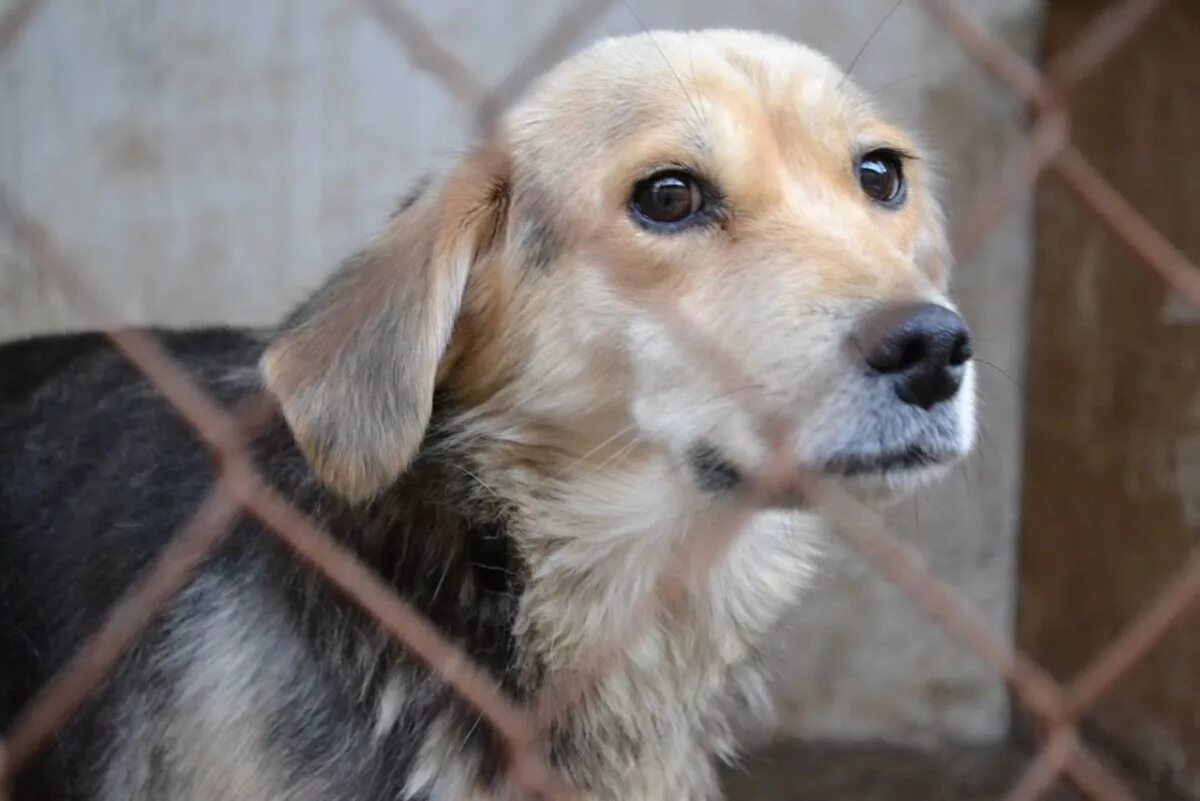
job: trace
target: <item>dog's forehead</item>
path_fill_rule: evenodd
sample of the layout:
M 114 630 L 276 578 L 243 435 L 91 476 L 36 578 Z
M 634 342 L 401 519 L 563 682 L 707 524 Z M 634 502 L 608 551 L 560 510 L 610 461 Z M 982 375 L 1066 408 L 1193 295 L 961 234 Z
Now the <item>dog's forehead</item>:
M 875 116 L 864 96 L 829 59 L 807 47 L 776 36 L 751 32 L 722 30 L 697 32 L 652 32 L 604 40 L 550 71 L 509 115 L 506 123 L 518 160 L 558 170 L 569 167 L 564 161 L 605 158 L 631 138 L 651 131 L 704 144 L 720 144 L 721 134 L 756 127 L 766 129 L 777 141 L 809 144 L 807 140 L 842 140 L 852 131 L 892 129 Z

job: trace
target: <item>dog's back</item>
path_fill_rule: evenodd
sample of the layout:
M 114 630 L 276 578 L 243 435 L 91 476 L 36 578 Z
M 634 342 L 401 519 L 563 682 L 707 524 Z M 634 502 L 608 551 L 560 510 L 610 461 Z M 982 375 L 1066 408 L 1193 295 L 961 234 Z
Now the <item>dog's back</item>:
M 244 517 L 190 584 L 170 602 L 106 682 L 33 765 L 18 776 L 17 797 L 27 799 L 396 798 L 413 770 L 421 733 L 439 726 L 457 753 L 492 753 L 487 729 L 421 667 L 406 660 L 382 630 L 336 593 L 250 517 Z M 101 624 L 111 606 L 201 505 L 214 482 L 213 462 L 203 442 L 159 392 L 102 334 L 36 338 L 0 347 L 0 705 L 0 730 L 7 728 L 32 697 Z M 516 590 L 503 538 L 463 533 L 464 520 L 449 509 L 464 498 L 448 494 L 456 479 L 431 465 L 428 481 L 403 482 L 365 508 L 343 505 L 321 487 L 278 418 L 254 439 L 254 455 L 267 481 L 393 581 L 393 586 L 499 676 L 512 661 L 510 627 Z M 229 329 L 150 332 L 213 400 L 229 407 L 261 390 L 256 364 L 263 348 L 257 334 Z M 465 607 L 458 588 L 439 593 L 457 583 L 475 588 Z
M 211 469 L 202 446 L 159 393 L 102 334 L 86 333 L 33 338 L 0 346 L 0 543 L 4 557 L 0 562 L 4 624 L 0 631 L 0 648 L 34 670 L 16 670 L 16 674 L 44 678 L 44 670 L 53 668 L 60 647 L 69 647 L 98 622 L 98 616 L 187 516 L 210 480 Z M 235 375 L 239 362 L 252 369 L 256 346 L 252 337 L 226 328 L 183 332 L 155 332 L 170 353 L 196 375 L 209 378 L 205 388 L 229 399 L 246 390 L 219 377 Z M 9 717 L 24 694 L 12 686 L 12 670 L 4 670 L 4 716 Z M 59 609 L 64 619 L 46 620 L 46 609 Z
M 0 728 L 6 728 L 25 704 L 100 623 L 108 609 L 198 505 L 211 482 L 211 462 L 195 435 L 149 382 L 101 334 L 86 333 L 38 337 L 0 346 L 0 654 Z M 230 329 L 154 332 L 174 358 L 203 380 L 207 390 L 229 402 L 253 386 L 237 376 L 249 376 L 259 349 L 253 336 Z M 66 788 L 22 788 L 25 797 L 58 797 Z M 65 758 L 73 745 L 68 736 L 54 759 Z

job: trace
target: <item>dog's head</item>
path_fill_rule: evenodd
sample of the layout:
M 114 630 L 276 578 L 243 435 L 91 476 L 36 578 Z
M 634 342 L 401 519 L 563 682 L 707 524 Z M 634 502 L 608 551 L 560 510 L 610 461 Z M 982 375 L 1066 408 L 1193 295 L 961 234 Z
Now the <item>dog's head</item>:
M 760 415 L 764 408 L 795 425 L 794 460 L 860 487 L 903 489 L 937 473 L 967 452 L 974 438 L 973 379 L 969 332 L 946 298 L 947 251 L 926 157 L 902 131 L 881 119 L 834 65 L 810 50 L 778 38 L 743 31 L 646 34 L 604 41 L 549 72 L 503 120 L 497 136 L 400 211 L 383 237 L 353 260 L 292 319 L 264 356 L 265 377 L 319 476 L 348 498 L 365 499 L 397 479 L 414 456 L 428 426 L 435 389 L 464 407 L 506 417 L 509 435 L 578 454 L 631 427 L 703 490 L 722 491 L 769 457 Z

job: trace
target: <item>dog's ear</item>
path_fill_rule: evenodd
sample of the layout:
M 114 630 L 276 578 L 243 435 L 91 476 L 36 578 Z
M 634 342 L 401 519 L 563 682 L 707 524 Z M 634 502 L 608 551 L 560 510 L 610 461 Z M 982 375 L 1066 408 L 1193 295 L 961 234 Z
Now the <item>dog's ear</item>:
M 448 347 L 472 269 L 499 237 L 506 216 L 508 177 L 507 162 L 497 151 L 484 151 L 467 158 L 449 177 L 428 187 L 394 217 L 386 231 L 371 246 L 348 260 L 316 295 L 295 312 L 265 352 L 260 365 L 268 388 L 275 396 L 297 442 L 322 481 L 347 500 L 365 501 L 396 480 L 415 456 L 429 423 L 439 365 Z

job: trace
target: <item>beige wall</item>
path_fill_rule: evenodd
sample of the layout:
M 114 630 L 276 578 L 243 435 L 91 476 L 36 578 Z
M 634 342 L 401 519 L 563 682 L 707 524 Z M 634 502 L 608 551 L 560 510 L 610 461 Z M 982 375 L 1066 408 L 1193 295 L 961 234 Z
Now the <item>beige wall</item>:
M 122 321 L 142 323 L 263 322 L 277 317 L 378 226 L 394 201 L 420 173 L 453 157 L 467 140 L 469 115 L 351 0 L 275 0 L 178 3 L 167 0 L 51 0 L 0 63 L 0 177 L 119 310 Z M 1007 721 L 1001 685 L 864 567 L 832 551 L 818 588 L 781 638 L 781 694 L 788 731 L 852 736 L 994 738 Z M 1019 122 L 1014 107 L 976 72 L 913 1 L 902 5 L 865 52 L 854 73 L 888 108 L 920 128 L 944 155 L 951 212 L 994 179 Z M 980 454 L 951 483 L 892 515 L 930 563 L 1004 632 L 1011 628 L 1020 403 L 1017 388 L 996 371 L 983 367 L 985 437 Z M 777 31 L 812 43 L 846 65 L 891 5 L 891 0 L 817 0 L 791 1 L 632 0 L 645 23 L 653 27 L 745 26 Z M 982 254 L 959 270 L 959 296 L 979 338 L 981 357 L 1019 381 L 1030 248 L 1029 222 L 1023 210 L 1009 219 Z M 485 81 L 496 81 L 533 43 L 565 3 L 542 0 L 408 2 Z M 34 269 L 27 255 L 0 236 L 0 337 L 87 325 Z M 962 5 L 993 32 L 1029 51 L 1035 38 L 1038 0 L 970 0 Z M 629 10 L 619 2 L 581 41 L 638 28 Z

